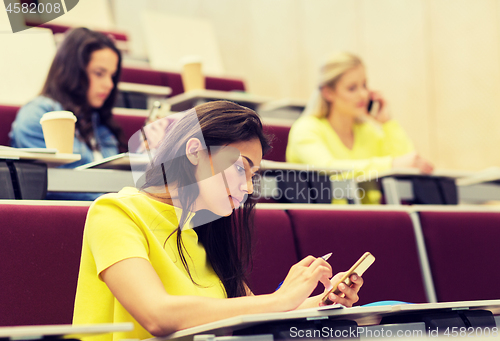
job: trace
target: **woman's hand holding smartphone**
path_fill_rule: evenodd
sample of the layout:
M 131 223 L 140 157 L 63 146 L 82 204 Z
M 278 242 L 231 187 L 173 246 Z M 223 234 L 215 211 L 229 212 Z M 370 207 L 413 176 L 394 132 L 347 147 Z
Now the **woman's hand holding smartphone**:
M 367 109 L 368 114 L 381 124 L 385 123 L 391 119 L 390 112 L 386 101 L 380 93 L 375 91 L 370 91 L 369 96 L 369 101 Z

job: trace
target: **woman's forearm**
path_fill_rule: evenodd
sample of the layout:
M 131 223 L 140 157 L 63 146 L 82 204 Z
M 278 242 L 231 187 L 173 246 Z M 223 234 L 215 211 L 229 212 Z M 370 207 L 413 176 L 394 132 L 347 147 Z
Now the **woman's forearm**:
M 296 310 L 303 309 L 318 307 L 319 307 L 323 294 L 319 294 L 321 295 L 312 296 L 306 299 L 300 306 L 296 308 Z
M 271 312 L 278 312 L 284 310 L 280 303 L 277 295 L 270 294 L 268 295 L 248 296 L 228 299 L 222 299 L 194 296 L 167 296 L 163 303 L 157 307 L 157 311 L 153 320 L 150 325 L 144 327 L 152 334 L 156 336 L 164 336 L 180 330 L 215 321 L 245 314 L 251 314 Z

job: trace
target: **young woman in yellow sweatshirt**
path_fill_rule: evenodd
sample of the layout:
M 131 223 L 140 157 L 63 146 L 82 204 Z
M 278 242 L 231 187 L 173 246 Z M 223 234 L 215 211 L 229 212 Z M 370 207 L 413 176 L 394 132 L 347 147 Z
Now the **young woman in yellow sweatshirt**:
M 179 330 L 243 314 L 280 312 L 323 305 L 322 298 L 343 273 L 333 276 L 331 266 L 322 258 L 306 257 L 292 267 L 279 289 L 266 295 L 254 295 L 248 285 L 247 271 L 251 256 L 252 216 L 256 201 L 254 196 L 253 181 L 263 155 L 270 148 L 258 115 L 251 110 L 230 102 L 219 101 L 203 104 L 179 116 L 177 121 L 170 125 L 143 177 L 144 183 L 138 188 L 126 188 L 118 193 L 109 193 L 98 198 L 90 208 L 86 221 L 73 320 L 73 324 L 86 324 L 132 322 L 134 331 L 89 337 L 89 341 L 109 341 L 125 339 L 145 339 L 153 336 L 164 336 Z M 358 300 L 358 292 L 363 283 L 362 277 L 352 275 L 353 286 L 340 285 L 341 295 L 331 293 L 328 297 L 332 302 L 350 306 Z M 324 294 L 309 297 L 319 282 L 326 288 Z
M 341 53 L 334 56 L 321 68 L 319 86 L 311 98 L 302 116 L 293 125 L 290 131 L 286 155 L 287 162 L 308 164 L 320 167 L 333 167 L 353 169 L 355 176 L 363 176 L 372 171 L 384 171 L 393 168 L 416 168 L 425 174 L 433 171 L 433 165 L 416 153 L 412 143 L 399 124 L 391 118 L 386 100 L 380 93 L 368 89 L 365 68 L 359 57 L 348 53 Z M 378 109 L 372 116 L 368 111 L 369 101 L 378 102 Z M 369 199 L 370 202 L 377 201 L 376 197 Z

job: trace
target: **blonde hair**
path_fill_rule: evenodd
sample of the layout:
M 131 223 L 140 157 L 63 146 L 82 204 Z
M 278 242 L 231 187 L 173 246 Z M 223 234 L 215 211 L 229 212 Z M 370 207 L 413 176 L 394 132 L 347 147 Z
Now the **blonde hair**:
M 304 111 L 303 115 L 311 115 L 322 119 L 328 115 L 330 103 L 324 99 L 321 93 L 321 88 L 326 86 L 334 88 L 341 77 L 347 72 L 358 66 L 363 64 L 361 59 L 355 55 L 347 52 L 342 52 L 332 56 L 324 63 L 320 69 L 319 81 L 318 82 L 318 87 L 312 95 Z

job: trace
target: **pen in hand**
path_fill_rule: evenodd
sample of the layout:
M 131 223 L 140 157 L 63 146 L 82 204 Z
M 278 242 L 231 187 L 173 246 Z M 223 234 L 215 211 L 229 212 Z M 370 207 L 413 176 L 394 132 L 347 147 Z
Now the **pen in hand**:
M 333 253 L 329 253 L 321 257 L 323 260 L 327 261 L 330 257 L 332 254 Z M 275 291 L 276 291 L 282 286 L 283 282 L 283 280 L 278 286 Z

